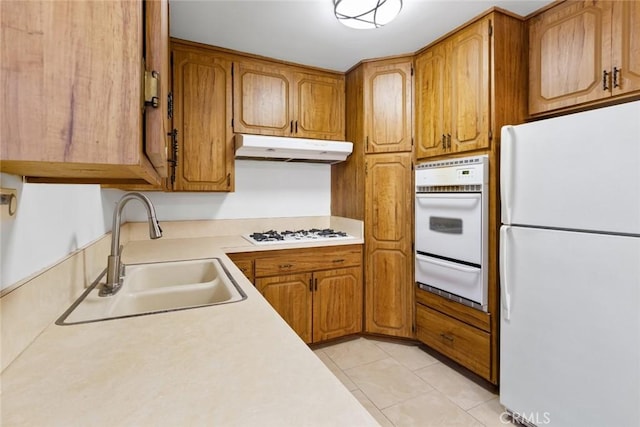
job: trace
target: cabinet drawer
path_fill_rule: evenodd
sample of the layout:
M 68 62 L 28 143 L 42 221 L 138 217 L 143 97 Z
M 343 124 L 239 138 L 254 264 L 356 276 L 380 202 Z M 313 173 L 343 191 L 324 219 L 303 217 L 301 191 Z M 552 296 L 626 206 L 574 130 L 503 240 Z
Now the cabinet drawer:
M 261 277 L 292 273 L 333 269 L 360 265 L 362 261 L 362 254 L 360 246 L 346 246 L 343 248 L 318 248 L 303 250 L 287 251 L 277 255 L 256 259 L 255 264 L 255 277 Z
M 416 320 L 416 334 L 418 339 L 425 344 L 442 353 L 486 379 L 490 379 L 490 335 L 474 327 L 417 303 Z

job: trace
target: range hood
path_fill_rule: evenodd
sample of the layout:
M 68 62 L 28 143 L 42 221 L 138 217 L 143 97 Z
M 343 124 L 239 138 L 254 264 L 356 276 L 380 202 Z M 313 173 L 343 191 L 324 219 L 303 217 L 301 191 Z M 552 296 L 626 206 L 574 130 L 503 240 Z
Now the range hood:
M 242 134 L 235 134 L 235 159 L 270 160 L 324 163 L 332 164 L 344 161 L 352 151 L 353 146 L 351 142 L 282 137 Z

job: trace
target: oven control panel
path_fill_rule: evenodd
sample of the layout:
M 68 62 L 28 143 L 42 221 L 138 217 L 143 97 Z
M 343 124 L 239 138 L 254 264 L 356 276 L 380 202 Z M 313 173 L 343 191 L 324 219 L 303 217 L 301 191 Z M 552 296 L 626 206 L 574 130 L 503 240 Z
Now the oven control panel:
M 417 165 L 415 173 L 415 183 L 417 192 L 422 192 L 425 187 L 456 186 L 462 186 L 477 185 L 482 186 L 488 183 L 488 156 L 478 156 L 422 163 Z

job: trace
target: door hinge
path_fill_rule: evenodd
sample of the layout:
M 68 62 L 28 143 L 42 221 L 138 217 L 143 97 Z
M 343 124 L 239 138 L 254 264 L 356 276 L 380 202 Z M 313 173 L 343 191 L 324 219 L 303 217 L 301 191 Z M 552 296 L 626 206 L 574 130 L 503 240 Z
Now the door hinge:
M 231 122 L 231 126 L 233 130 L 234 124 L 234 120 L 232 117 Z
M 167 96 L 167 115 L 169 119 L 172 119 L 173 117 L 173 108 L 174 104 L 173 95 L 172 91 L 170 91 Z
M 493 134 L 491 130 L 489 130 L 488 136 L 489 140 L 492 140 L 493 136 Z
M 148 71 L 144 70 L 144 106 L 151 106 L 155 108 L 159 108 L 159 80 L 160 74 L 156 71 Z
M 369 163 L 365 162 L 365 175 L 368 175 L 368 164 Z
M 411 145 L 413 148 L 414 144 L 414 139 L 412 136 L 411 141 Z

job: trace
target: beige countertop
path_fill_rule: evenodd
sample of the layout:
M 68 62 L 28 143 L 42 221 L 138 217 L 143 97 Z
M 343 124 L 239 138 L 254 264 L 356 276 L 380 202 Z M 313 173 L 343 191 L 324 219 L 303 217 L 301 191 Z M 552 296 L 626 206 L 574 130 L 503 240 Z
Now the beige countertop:
M 378 426 L 376 422 L 353 396 L 276 313 L 224 253 L 228 250 L 237 252 L 257 249 L 239 236 L 131 241 L 123 251 L 123 260 L 128 263 L 219 257 L 248 296 L 246 300 L 236 303 L 78 325 L 50 326 L 2 373 L 1 418 L 2 426 L 148 426 L 179 426 L 196 425 L 221 426 Z M 261 246 L 259 250 L 280 249 L 291 245 Z M 343 244 L 362 242 L 356 239 Z

